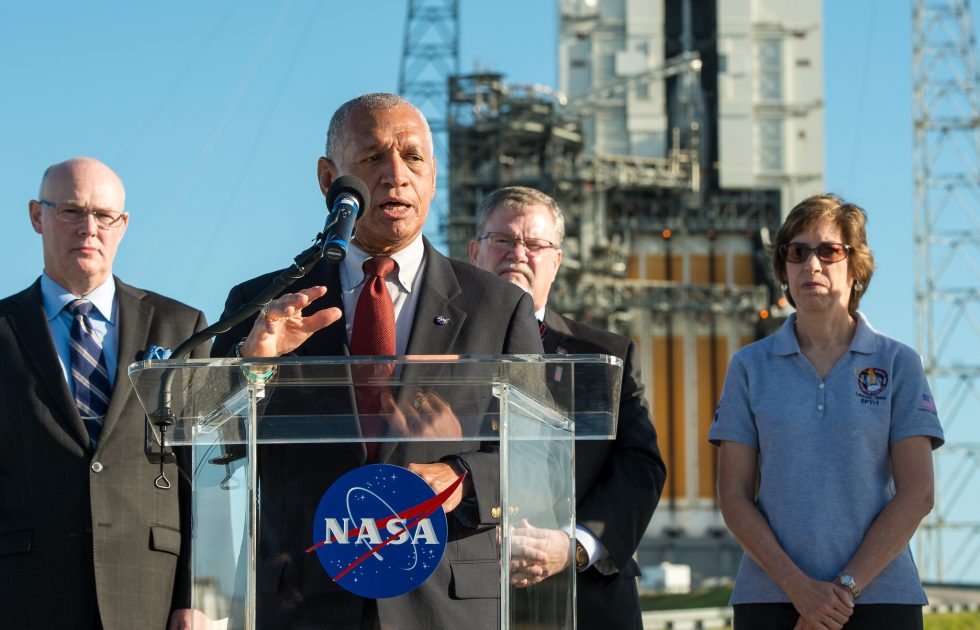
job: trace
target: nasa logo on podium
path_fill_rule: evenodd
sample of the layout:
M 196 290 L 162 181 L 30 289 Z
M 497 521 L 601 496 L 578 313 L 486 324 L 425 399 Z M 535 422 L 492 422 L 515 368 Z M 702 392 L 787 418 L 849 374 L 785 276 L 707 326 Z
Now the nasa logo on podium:
M 429 578 L 439 564 L 446 547 L 448 529 L 443 504 L 462 481 L 463 474 L 449 488 L 437 495 L 424 480 L 407 469 L 389 464 L 371 464 L 354 469 L 340 478 L 326 491 L 317 508 L 313 522 L 314 543 L 306 552 L 315 551 L 322 566 L 338 585 L 352 593 L 365 598 L 388 598 L 411 592 Z

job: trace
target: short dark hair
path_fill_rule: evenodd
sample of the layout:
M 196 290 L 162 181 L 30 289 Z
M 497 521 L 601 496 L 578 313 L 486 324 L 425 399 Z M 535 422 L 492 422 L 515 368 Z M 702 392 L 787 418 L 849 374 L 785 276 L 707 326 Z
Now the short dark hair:
M 771 260 L 774 273 L 782 284 L 788 283 L 786 262 L 781 253 L 781 246 L 787 244 L 800 233 L 808 230 L 824 219 L 829 219 L 840 231 L 843 242 L 851 248 L 846 260 L 855 282 L 863 285 L 862 291 L 852 290 L 849 300 L 848 311 L 852 316 L 856 313 L 862 296 L 869 285 L 876 267 L 872 253 L 868 245 L 866 234 L 867 214 L 861 207 L 845 201 L 837 196 L 829 193 L 809 197 L 798 204 L 792 209 L 779 229 L 772 245 Z M 795 308 L 795 301 L 787 290 L 786 297 Z
M 431 146 L 432 142 L 432 134 L 427 121 L 421 111 L 409 101 L 397 94 L 380 92 L 361 95 L 342 104 L 335 112 L 331 118 L 328 129 L 325 147 L 325 156 L 333 158 L 344 144 L 344 126 L 349 115 L 355 110 L 364 109 L 370 112 L 391 109 L 399 107 L 409 107 L 416 111 L 425 123 Z
M 533 188 L 518 186 L 511 186 L 497 189 L 485 197 L 476 208 L 475 219 L 476 237 L 478 238 L 483 234 L 488 217 L 497 207 L 502 205 L 513 214 L 520 215 L 527 213 L 532 206 L 543 205 L 550 211 L 555 225 L 557 245 L 561 244 L 565 235 L 565 222 L 562 210 L 554 199 L 548 195 Z

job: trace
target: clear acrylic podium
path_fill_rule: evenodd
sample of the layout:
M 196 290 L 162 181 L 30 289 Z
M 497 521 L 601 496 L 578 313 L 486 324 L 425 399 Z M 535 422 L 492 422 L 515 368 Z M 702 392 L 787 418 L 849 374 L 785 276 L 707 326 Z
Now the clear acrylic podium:
M 207 628 L 274 628 L 323 622 L 323 628 L 354 627 L 363 613 L 408 620 L 412 606 L 489 606 L 493 614 L 476 618 L 466 628 L 574 629 L 574 537 L 575 503 L 573 448 L 575 439 L 612 439 L 615 434 L 623 362 L 605 355 L 483 356 L 283 358 L 272 361 L 215 360 L 143 361 L 129 366 L 130 377 L 148 415 L 158 408 L 162 378 L 170 371 L 175 424 L 165 431 L 165 445 L 189 454 L 193 525 L 191 565 L 192 606 L 210 618 Z M 447 515 L 450 542 L 435 573 L 416 592 L 369 601 L 342 588 L 308 551 L 322 541 L 313 523 L 318 501 L 337 478 L 349 471 L 374 462 L 401 466 L 441 462 L 466 475 L 475 490 Z M 565 567 L 534 585 L 517 584 L 527 563 L 523 551 L 528 544 L 558 555 Z M 452 555 L 480 539 L 493 551 L 477 560 Z M 159 447 L 160 432 L 148 423 L 148 446 Z M 365 563 L 375 562 L 380 554 L 367 553 Z M 446 600 L 425 599 L 427 590 Z

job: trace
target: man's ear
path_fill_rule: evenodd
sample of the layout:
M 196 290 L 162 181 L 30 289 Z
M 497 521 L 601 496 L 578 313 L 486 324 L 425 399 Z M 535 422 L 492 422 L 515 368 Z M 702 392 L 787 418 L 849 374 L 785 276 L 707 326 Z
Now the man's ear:
M 479 249 L 479 241 L 475 240 L 470 240 L 469 249 L 469 253 L 470 263 L 475 266 L 477 266 L 476 260 Z
M 322 195 L 326 196 L 331 185 L 337 176 L 337 166 L 329 157 L 319 157 L 317 164 L 317 176 Z
M 32 200 L 29 203 L 29 215 L 32 226 L 35 232 L 39 234 L 43 234 L 41 219 L 42 206 L 39 202 Z

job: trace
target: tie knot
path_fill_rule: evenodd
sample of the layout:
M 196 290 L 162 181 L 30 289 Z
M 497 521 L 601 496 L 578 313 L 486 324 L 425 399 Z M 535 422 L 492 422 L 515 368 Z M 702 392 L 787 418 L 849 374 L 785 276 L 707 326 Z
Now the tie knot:
M 369 276 L 379 276 L 385 279 L 396 269 L 396 263 L 392 258 L 383 256 L 381 257 L 373 257 L 365 260 L 362 267 L 363 271 Z
M 94 306 L 88 299 L 75 299 L 69 303 L 67 307 L 73 316 L 81 314 L 83 316 L 87 317 L 94 307 Z

